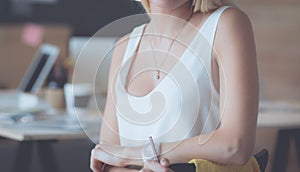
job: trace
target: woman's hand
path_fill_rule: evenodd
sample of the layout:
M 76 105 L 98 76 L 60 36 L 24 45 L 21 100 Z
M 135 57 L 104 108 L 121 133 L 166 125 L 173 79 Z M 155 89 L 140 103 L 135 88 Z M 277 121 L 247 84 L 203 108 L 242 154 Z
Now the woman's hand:
M 91 151 L 90 164 L 90 169 L 94 172 L 103 172 L 103 168 L 105 165 L 101 160 L 100 161 L 98 157 L 97 159 L 98 153 L 96 152 L 98 152 L 96 147 Z
M 95 172 L 102 172 L 106 171 L 103 168 L 105 164 L 111 165 L 110 166 L 110 168 L 106 169 L 109 171 L 113 171 L 114 167 L 124 167 L 128 165 L 142 165 L 140 164 L 142 163 L 128 157 L 134 155 L 135 150 L 136 151 L 140 152 L 138 147 L 134 148 L 128 147 L 123 147 L 119 145 L 106 144 L 104 143 L 102 144 L 96 145 L 96 147 L 92 150 L 91 155 L 91 163 L 90 168 Z M 156 161 L 146 161 L 142 170 L 140 171 L 145 172 L 173 172 L 172 170 L 168 168 L 169 164 L 169 160 L 165 158 L 162 158 L 159 163 Z M 131 171 L 131 170 L 123 168 L 117 168 L 118 170 Z M 128 153 L 129 152 L 132 154 L 128 155 Z M 110 170 L 111 166 L 115 166 L 111 168 Z
M 163 158 L 159 161 L 161 162 L 153 161 L 146 161 L 144 165 L 143 169 L 140 170 L 140 172 L 174 172 L 174 171 L 168 168 L 169 164 L 169 160 L 165 158 Z
M 92 150 L 92 155 L 91 162 L 99 162 L 107 164 L 112 166 L 119 167 L 124 167 L 130 165 L 134 165 L 143 166 L 143 164 L 141 156 L 141 149 L 143 148 L 137 147 L 123 147 L 119 145 L 115 144 L 112 144 L 102 143 L 98 145 Z
M 100 145 L 96 145 L 96 146 L 92 151 L 92 157 L 93 161 L 91 162 L 99 162 L 111 165 L 112 166 L 120 167 L 124 167 L 125 166 L 126 158 L 127 160 L 125 153 L 125 148 L 118 145 L 98 144 Z M 94 165 L 98 165 L 97 163 Z
M 95 148 L 91 151 L 91 155 L 90 166 L 91 170 L 95 172 L 105 172 L 104 167 L 106 164 L 117 167 L 122 167 L 126 166 L 124 164 L 126 161 L 126 159 L 121 157 L 122 156 L 125 149 L 125 148 L 118 145 L 113 145 L 103 144 L 99 144 L 101 145 L 96 145 Z

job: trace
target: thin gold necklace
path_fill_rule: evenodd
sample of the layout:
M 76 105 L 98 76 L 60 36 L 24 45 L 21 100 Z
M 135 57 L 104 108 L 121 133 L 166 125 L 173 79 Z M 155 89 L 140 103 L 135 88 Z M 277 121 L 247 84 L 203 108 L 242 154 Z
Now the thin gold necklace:
M 166 60 L 169 55 L 169 53 L 171 49 L 172 48 L 175 41 L 183 31 L 184 30 L 187 23 L 188 23 L 192 16 L 192 14 L 191 14 L 185 24 L 179 32 L 173 37 L 170 45 L 167 51 L 166 50 L 166 54 L 159 66 L 156 64 L 158 64 L 155 53 L 154 54 L 153 41 L 151 38 L 151 45 L 152 53 L 155 64 L 155 70 L 154 79 L 159 80 L 161 79 L 161 75 L 162 67 Z

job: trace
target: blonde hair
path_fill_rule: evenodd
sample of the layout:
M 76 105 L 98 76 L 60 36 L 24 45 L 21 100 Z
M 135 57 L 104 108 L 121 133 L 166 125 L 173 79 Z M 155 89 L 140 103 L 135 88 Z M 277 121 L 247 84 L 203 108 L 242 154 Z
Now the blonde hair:
M 193 6 L 194 12 L 194 13 L 199 11 L 203 13 L 206 13 L 218 8 L 225 5 L 234 6 L 236 6 L 232 1 L 228 0 L 190 0 Z M 149 0 L 141 0 L 142 4 L 147 12 L 150 13 L 150 5 Z

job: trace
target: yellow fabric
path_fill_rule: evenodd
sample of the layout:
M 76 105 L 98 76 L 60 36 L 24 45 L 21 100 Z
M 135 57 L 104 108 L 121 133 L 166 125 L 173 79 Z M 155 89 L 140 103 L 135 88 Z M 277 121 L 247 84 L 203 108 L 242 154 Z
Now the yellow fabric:
M 245 165 L 238 166 L 228 165 L 221 165 L 207 160 L 199 159 L 194 159 L 189 162 L 190 163 L 194 163 L 196 167 L 196 172 L 260 172 L 259 166 L 255 158 L 253 157 L 251 157 Z

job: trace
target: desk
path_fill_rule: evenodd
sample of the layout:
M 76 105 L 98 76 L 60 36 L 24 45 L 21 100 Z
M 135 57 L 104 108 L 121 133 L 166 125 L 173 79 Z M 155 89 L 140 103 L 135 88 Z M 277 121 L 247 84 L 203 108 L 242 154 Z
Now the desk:
M 81 130 L 68 130 L 59 128 L 27 127 L 0 127 L 0 136 L 14 140 L 19 141 L 20 143 L 15 162 L 25 162 L 15 167 L 14 171 L 28 171 L 29 167 L 28 165 L 31 159 L 25 155 L 31 155 L 32 150 L 35 146 L 38 150 L 42 165 L 46 171 L 58 171 L 58 168 L 55 162 L 55 158 L 53 155 L 51 144 L 59 140 L 72 139 L 80 139 L 87 138 L 86 134 Z M 258 117 L 258 127 L 268 127 L 279 128 L 276 151 L 275 152 L 275 157 L 273 165 L 273 172 L 279 171 L 283 172 L 285 168 L 287 161 L 289 145 L 291 141 L 291 138 L 295 138 L 299 149 L 300 147 L 300 103 L 272 102 L 263 102 L 261 105 Z M 97 116 L 93 115 L 89 119 L 87 115 L 86 121 L 99 122 L 92 125 L 96 127 L 91 129 L 88 135 L 98 137 L 99 130 L 100 126 L 100 121 Z M 298 150 L 298 155 L 300 155 L 300 150 Z M 91 125 L 86 125 L 90 127 Z
M 13 172 L 17 172 L 21 171 L 28 172 L 30 171 L 30 167 L 33 156 L 34 148 L 37 151 L 42 169 L 46 172 L 59 172 L 59 170 L 55 157 L 53 149 L 53 144 L 59 141 L 68 140 L 85 140 L 89 139 L 87 135 L 91 137 L 92 135 L 94 142 L 98 136 L 100 125 L 101 120 L 97 116 L 93 115 L 85 115 L 85 120 L 81 122 L 84 127 L 85 131 L 80 128 L 69 128 L 63 126 L 59 127 L 60 124 L 54 124 L 58 121 L 63 121 L 69 117 L 64 115 L 59 115 L 55 116 L 51 115 L 51 120 L 39 121 L 31 123 L 25 124 L 0 124 L 0 136 L 6 138 L 13 140 L 18 142 L 17 152 L 15 156 L 14 164 L 18 164 L 13 167 Z M 52 126 L 51 123 L 54 123 Z
M 74 139 L 82 139 L 87 137 L 87 135 L 92 138 L 96 141 L 99 135 L 100 128 L 101 122 L 101 118 L 95 115 L 85 115 L 84 120 L 85 121 L 81 121 L 81 126 L 79 125 L 71 128 L 66 126 L 68 122 L 67 116 L 55 115 L 57 116 L 50 116 L 52 120 L 44 120 L 26 123 L 26 124 L 0 124 L 0 136 L 17 141 L 43 140 L 49 140 L 53 139 L 57 140 Z M 73 119 L 72 121 L 77 123 L 77 119 Z M 83 126 L 84 130 L 80 127 Z
M 257 126 L 260 127 L 268 127 L 285 129 L 292 128 L 296 128 L 300 127 L 300 102 L 295 102 L 275 101 L 265 101 L 261 102 L 260 107 L 258 118 Z
M 275 151 L 272 169 L 272 172 L 284 172 L 286 169 L 288 159 L 288 155 L 291 142 L 295 140 L 297 159 L 298 157 L 298 164 L 300 164 L 300 102 L 262 102 L 259 113 L 258 118 L 258 127 L 263 128 L 263 127 L 274 128 L 279 128 L 278 133 Z

